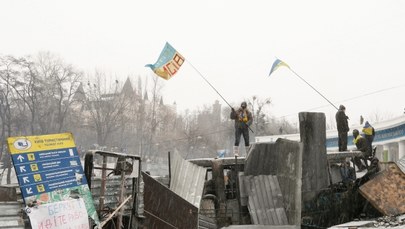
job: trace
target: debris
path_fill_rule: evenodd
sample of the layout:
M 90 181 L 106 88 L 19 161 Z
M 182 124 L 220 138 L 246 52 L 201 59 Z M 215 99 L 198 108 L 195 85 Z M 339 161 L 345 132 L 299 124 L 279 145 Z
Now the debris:
M 403 215 L 398 217 L 392 216 L 385 216 L 377 218 L 375 223 L 374 224 L 375 227 L 390 227 L 405 226 L 405 215 Z
M 390 163 L 386 170 L 378 174 L 372 179 L 360 187 L 359 192 L 379 211 L 385 215 L 399 215 L 405 213 L 405 189 L 402 187 L 405 187 L 405 175 L 398 166 L 394 163 Z

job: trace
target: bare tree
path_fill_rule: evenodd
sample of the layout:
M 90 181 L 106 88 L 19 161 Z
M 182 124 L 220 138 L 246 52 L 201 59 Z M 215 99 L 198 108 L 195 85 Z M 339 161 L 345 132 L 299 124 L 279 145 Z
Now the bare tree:
M 9 57 L 0 57 L 0 120 L 1 124 L 0 149 L 0 159 L 3 163 L 3 171 L 1 175 L 2 176 L 7 169 L 7 184 L 11 184 L 11 158 L 8 153 L 5 153 L 5 147 L 6 143 L 5 139 L 11 135 L 12 127 L 11 129 L 12 121 L 11 111 L 12 99 L 12 90 L 9 84 L 10 78 L 12 74 L 10 69 L 12 62 Z M 0 179 L 1 184 L 1 178 Z
M 252 109 L 253 119 L 253 123 L 255 131 L 255 135 L 261 135 L 265 133 L 265 124 L 267 120 L 266 119 L 267 115 L 265 113 L 265 109 L 270 106 L 271 102 L 270 98 L 261 99 L 256 96 L 252 96 L 252 98 L 251 99 L 247 99 L 248 104 L 250 105 Z
M 161 78 L 153 76 L 152 81 L 151 98 L 146 101 L 145 112 L 149 118 L 148 126 L 142 131 L 147 134 L 148 138 L 146 142 L 145 147 L 146 152 L 149 152 L 150 156 L 156 156 L 158 153 L 158 149 L 155 138 L 157 134 L 158 128 L 161 123 L 160 117 L 158 116 L 161 109 L 161 94 L 160 94 L 162 87 L 159 80 Z M 145 85 L 145 90 L 146 92 L 147 83 Z
M 185 136 L 186 141 L 184 146 L 183 147 L 182 151 L 184 151 L 185 155 L 183 155 L 186 159 L 195 156 L 193 155 L 195 148 L 197 139 L 200 139 L 197 137 L 201 135 L 198 125 L 198 121 L 196 112 L 192 112 L 186 111 L 183 117 L 184 127 L 183 132 L 183 136 Z
M 65 120 L 69 112 L 74 101 L 73 97 L 79 86 L 82 78 L 82 73 L 74 68 L 72 65 L 66 64 L 59 58 L 53 55 L 49 53 L 40 53 L 37 58 L 36 65 L 38 75 L 40 75 L 45 87 L 47 93 L 44 100 L 48 102 L 48 106 L 53 106 L 52 109 L 51 118 L 48 123 L 51 128 L 44 128 L 44 130 L 51 129 L 52 132 L 61 132 L 64 127 Z
M 4 147 L 5 138 L 11 136 L 12 127 L 11 129 L 12 121 L 11 111 L 12 99 L 12 89 L 10 85 L 11 78 L 13 74 L 11 69 L 12 61 L 9 57 L 0 57 L 0 108 L 1 130 L 1 146 L 0 159 L 1 157 L 1 153 L 4 149 L 3 145 Z
M 27 107 L 29 111 L 30 121 L 29 123 L 30 127 L 30 134 L 36 134 L 35 122 L 37 117 L 37 112 L 39 108 L 41 88 L 41 83 L 35 70 L 34 63 L 26 58 L 20 58 L 18 59 L 10 56 L 9 59 L 10 63 L 6 73 L 8 79 L 7 84 L 12 88 L 16 95 L 16 100 L 18 104 L 20 100 Z M 20 109 L 25 111 L 25 108 Z
M 100 72 L 96 72 L 95 77 L 93 82 L 88 82 L 86 95 L 87 95 L 85 102 L 86 110 L 84 116 L 88 116 L 89 120 L 88 125 L 94 128 L 97 138 L 97 144 L 104 147 L 113 133 L 121 128 L 128 118 L 128 112 L 131 99 L 120 92 L 120 85 L 118 80 L 115 80 L 112 84 L 107 83 L 107 79 L 106 75 Z
M 384 113 L 378 110 L 375 110 L 374 112 L 369 115 L 365 121 L 370 121 L 368 122 L 375 123 L 380 122 L 384 120 L 392 118 L 394 115 L 392 113 L 386 112 Z

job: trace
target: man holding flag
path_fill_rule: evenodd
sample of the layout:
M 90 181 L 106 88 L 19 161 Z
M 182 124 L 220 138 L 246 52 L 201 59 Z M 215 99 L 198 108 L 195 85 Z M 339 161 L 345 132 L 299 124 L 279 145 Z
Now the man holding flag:
M 233 107 L 230 116 L 231 119 L 235 120 L 235 135 L 234 154 L 235 156 L 239 156 L 239 148 L 240 138 L 242 134 L 244 139 L 246 149 L 246 153 L 248 152 L 249 142 L 249 127 L 252 123 L 253 122 L 253 118 L 252 114 L 247 108 L 247 104 L 246 102 L 242 102 L 240 107 L 236 112 L 234 108 Z

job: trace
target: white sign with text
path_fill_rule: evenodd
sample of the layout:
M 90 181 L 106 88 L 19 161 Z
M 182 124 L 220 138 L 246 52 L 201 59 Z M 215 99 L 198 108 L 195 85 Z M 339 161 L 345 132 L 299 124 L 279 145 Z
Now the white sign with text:
M 89 229 L 88 215 L 86 209 L 85 204 L 82 198 L 78 198 L 80 199 L 75 199 L 63 201 L 40 205 L 36 207 L 28 208 L 27 207 L 26 211 L 30 219 L 32 229 Z

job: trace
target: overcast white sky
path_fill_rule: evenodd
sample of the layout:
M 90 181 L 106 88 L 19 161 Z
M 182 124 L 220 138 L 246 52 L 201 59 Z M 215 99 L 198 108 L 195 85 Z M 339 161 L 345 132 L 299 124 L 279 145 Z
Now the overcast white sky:
M 352 124 L 358 123 L 360 114 L 369 119 L 376 115 L 395 117 L 403 114 L 405 106 L 405 1 L 349 0 L 332 1 L 316 0 L 304 1 L 244 0 L 212 0 L 196 1 L 184 0 L 110 1 L 38 0 L 34 1 L 4 0 L 0 2 L 0 54 L 21 56 L 44 51 L 49 51 L 60 56 L 66 61 L 87 72 L 99 69 L 118 75 L 123 81 L 128 75 L 155 77 L 149 68 L 145 68 L 144 64 L 155 63 L 164 45 L 166 40 L 186 58 L 186 62 L 177 74 L 169 81 L 162 80 L 164 101 L 168 103 L 176 102 L 180 110 L 202 108 L 204 104 L 212 104 L 217 98 L 225 107 L 226 104 L 189 64 L 195 66 L 229 103 L 239 105 L 242 100 L 254 96 L 272 99 L 271 114 L 280 117 L 287 115 L 287 119 L 296 119 L 299 111 L 325 112 L 328 121 L 332 120 L 336 111 L 328 102 L 286 68 L 281 68 L 268 78 L 269 70 L 276 56 L 284 61 L 303 78 L 337 106 L 341 103 L 345 105 Z M 372 95 L 362 96 L 380 90 L 384 91 Z

